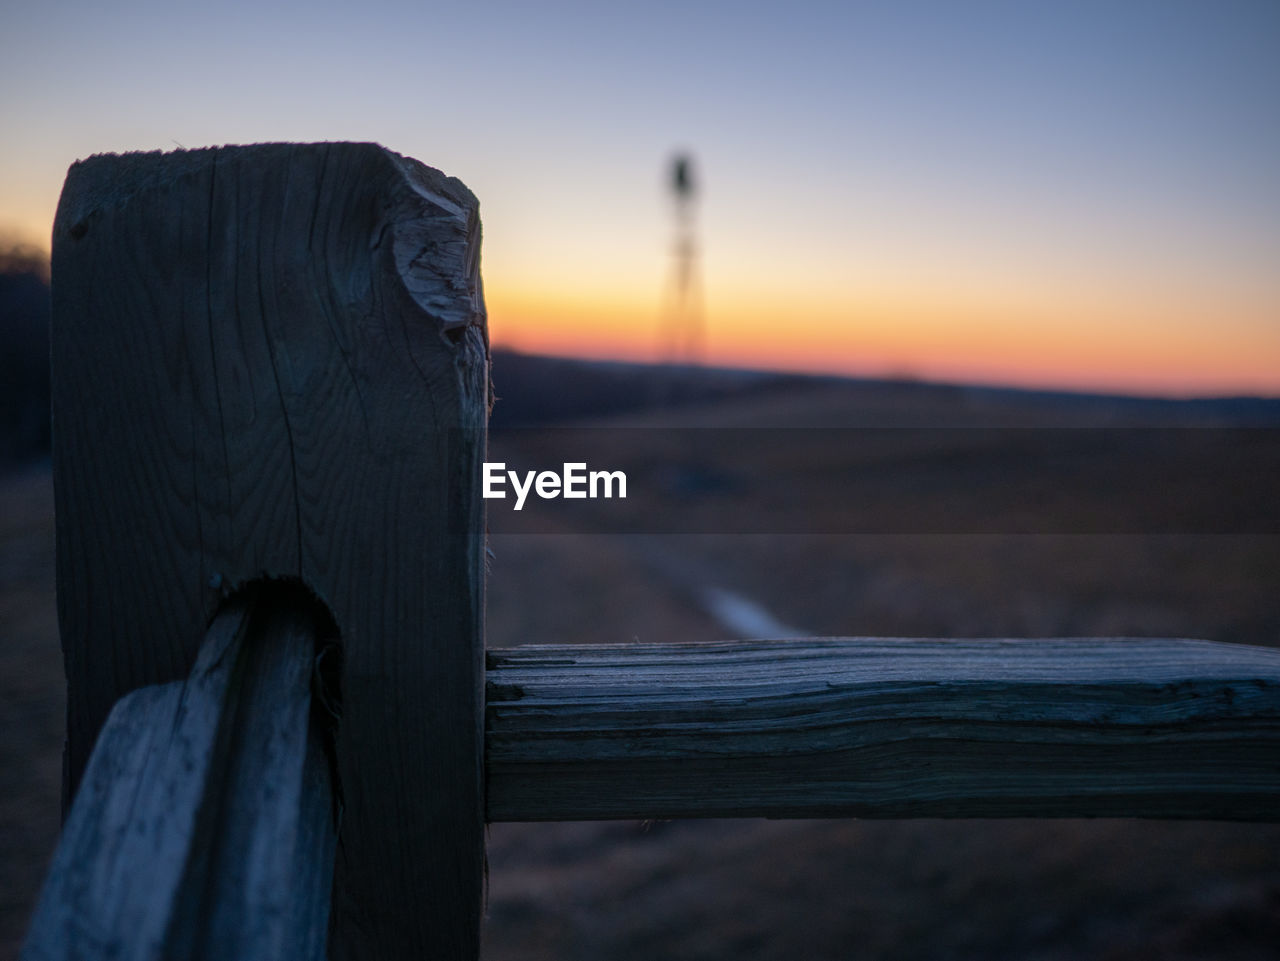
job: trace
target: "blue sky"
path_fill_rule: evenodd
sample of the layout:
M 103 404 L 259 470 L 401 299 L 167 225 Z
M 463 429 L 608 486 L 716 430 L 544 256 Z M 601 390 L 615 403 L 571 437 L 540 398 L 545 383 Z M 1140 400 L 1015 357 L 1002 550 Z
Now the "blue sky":
M 934 376 L 963 376 L 945 360 L 964 346 L 932 332 L 971 329 L 996 366 L 966 360 L 974 375 L 1014 381 L 1058 378 L 1048 356 L 1076 357 L 1082 386 L 1093 368 L 1136 370 L 1144 342 L 1169 353 L 1167 381 L 1198 356 L 1209 366 L 1186 374 L 1188 391 L 1231 382 L 1280 393 L 1280 375 L 1267 380 L 1261 359 L 1280 369 L 1280 2 L 1116 3 L 652 4 L 320 4 L 48 3 L 7 10 L 0 40 L 0 232 L 46 238 L 62 177 L 72 160 L 95 152 L 272 140 L 374 139 L 462 178 L 480 196 L 486 224 L 485 269 L 496 339 L 535 347 L 582 341 L 589 351 L 640 354 L 668 265 L 669 215 L 662 192 L 663 163 L 676 146 L 694 150 L 705 187 L 700 221 L 712 357 L 750 361 L 735 345 L 771 344 L 769 329 L 808 320 L 851 370 L 898 367 Z M 542 341 L 534 333 L 566 317 L 562 340 Z M 1112 336 L 1116 354 L 1097 358 L 1089 344 Z M 1020 323 L 1058 332 L 1021 342 Z

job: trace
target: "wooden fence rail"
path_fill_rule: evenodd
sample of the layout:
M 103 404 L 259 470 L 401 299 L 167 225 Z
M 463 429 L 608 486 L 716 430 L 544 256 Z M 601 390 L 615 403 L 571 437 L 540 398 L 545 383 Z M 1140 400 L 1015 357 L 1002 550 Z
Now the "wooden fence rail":
M 118 701 L 99 737 L 63 833 L 23 954 L 32 961 L 62 959 L 324 958 L 336 837 L 335 804 L 323 714 L 315 718 L 312 696 L 316 652 L 324 640 L 314 602 L 258 591 L 233 599 L 212 623 L 188 679 L 140 688 Z
M 480 485 L 490 393 L 476 198 L 459 182 L 373 144 L 274 145 L 90 158 L 69 172 L 54 228 L 52 355 L 59 623 L 69 683 L 65 797 L 75 799 L 25 950 L 25 958 L 371 959 L 421 957 L 474 961 L 479 952 L 485 821 L 623 817 L 1116 815 L 1277 820 L 1280 801 L 1280 651 L 1179 640 L 933 641 L 835 639 L 497 650 L 484 654 L 484 519 Z
M 808 638 L 707 644 L 526 647 L 488 651 L 486 753 L 489 821 L 715 817 L 949 817 L 1100 816 L 1280 820 L 1280 650 L 1189 639 L 935 640 Z
M 488 822 L 614 818 L 779 817 L 951 817 L 1096 816 L 1280 821 L 1280 650 L 1185 639 L 954 640 L 803 638 L 790 640 L 657 645 L 529 646 L 488 652 L 486 750 Z M 320 623 L 311 601 L 268 594 L 231 603 L 212 625 L 189 680 L 137 690 L 119 701 L 98 740 L 33 924 L 25 956 L 33 961 L 83 957 L 323 958 L 334 853 L 336 796 L 324 756 L 326 715 L 311 708 Z

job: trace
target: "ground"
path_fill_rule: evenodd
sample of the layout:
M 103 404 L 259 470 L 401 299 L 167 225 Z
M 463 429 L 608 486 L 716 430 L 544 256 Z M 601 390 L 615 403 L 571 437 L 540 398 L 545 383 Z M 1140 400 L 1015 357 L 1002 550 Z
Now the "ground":
M 491 825 L 485 959 L 812 959 L 1172 959 L 1275 959 L 1280 941 L 1280 826 L 1099 820 L 739 821 Z M 826 460 L 815 451 L 814 494 L 802 502 L 818 518 L 801 532 L 731 521 L 692 535 L 665 525 L 611 524 L 600 513 L 494 524 L 488 610 L 489 646 L 544 642 L 717 639 L 730 635 L 705 597 L 711 587 L 750 600 L 779 621 L 816 634 L 987 636 L 1160 635 L 1274 644 L 1280 639 L 1280 535 L 1238 524 L 1192 531 L 1058 529 L 1037 533 L 917 523 L 956 458 L 916 457 L 895 482 L 903 532 L 858 533 L 854 522 L 831 514 L 842 499 L 822 492 L 862 491 L 864 462 Z M 0 771 L 7 789 L 0 798 L 0 959 L 15 956 L 58 830 L 63 698 L 54 598 L 52 490 L 48 466 L 34 465 L 0 477 Z M 960 417 L 961 423 L 1043 422 L 1100 415 L 1069 404 L 902 387 L 868 390 L 793 382 L 760 394 L 733 395 L 630 419 L 626 432 L 607 419 L 601 445 L 640 464 L 676 463 L 666 495 L 725 493 L 736 511 L 767 508 L 771 491 L 731 483 L 715 434 L 703 434 L 697 458 L 670 461 L 668 427 L 859 423 L 877 419 Z M 1138 508 L 1164 492 L 1122 486 L 1097 495 Z M 966 473 L 976 503 L 999 490 Z

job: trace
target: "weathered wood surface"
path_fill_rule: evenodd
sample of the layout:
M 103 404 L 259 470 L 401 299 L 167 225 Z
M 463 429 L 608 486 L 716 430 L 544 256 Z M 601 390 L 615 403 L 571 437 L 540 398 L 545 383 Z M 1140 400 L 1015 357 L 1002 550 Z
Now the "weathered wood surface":
M 335 806 L 323 732 L 311 720 L 313 667 L 321 621 L 304 606 L 259 600 L 251 603 L 234 600 L 211 626 L 189 679 L 138 689 L 118 702 L 103 729 L 68 818 L 22 956 L 27 961 L 98 958 L 239 961 L 324 958 L 336 835 Z
M 1280 820 L 1280 650 L 1199 641 L 1146 639 L 990 640 L 805 639 L 782 641 L 596 646 L 530 646 L 488 652 L 487 818 L 497 821 L 736 816 L 823 817 L 1114 816 Z
M 185 677 L 213 612 L 231 589 L 264 576 L 298 579 L 327 605 L 342 635 L 344 716 L 337 754 L 345 801 L 333 905 L 332 958 L 472 956 L 478 943 L 482 888 L 483 504 L 478 494 L 489 392 L 486 330 L 478 264 L 480 233 L 476 199 L 460 182 L 373 144 L 272 144 L 168 153 L 95 156 L 70 168 L 54 226 L 52 362 L 59 620 L 69 683 L 67 793 L 74 793 L 98 731 L 115 701 L 137 688 Z

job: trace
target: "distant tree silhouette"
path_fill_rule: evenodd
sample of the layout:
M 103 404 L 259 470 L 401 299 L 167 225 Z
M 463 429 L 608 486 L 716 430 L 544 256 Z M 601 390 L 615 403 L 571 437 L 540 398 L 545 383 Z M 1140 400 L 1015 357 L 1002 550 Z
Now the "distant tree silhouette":
M 43 455 L 50 448 L 50 388 L 49 355 L 50 295 L 47 257 L 22 245 L 0 249 L 0 465 L 9 465 Z

